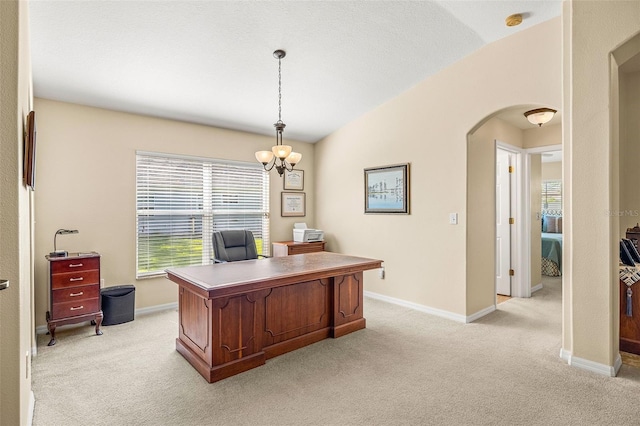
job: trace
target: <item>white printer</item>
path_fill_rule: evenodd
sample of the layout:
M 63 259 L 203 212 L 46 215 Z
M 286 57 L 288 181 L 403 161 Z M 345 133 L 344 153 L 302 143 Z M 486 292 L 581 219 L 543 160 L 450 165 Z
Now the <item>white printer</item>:
M 294 242 L 316 242 L 323 241 L 324 233 L 322 230 L 307 228 L 306 223 L 295 223 L 293 231 L 293 238 Z

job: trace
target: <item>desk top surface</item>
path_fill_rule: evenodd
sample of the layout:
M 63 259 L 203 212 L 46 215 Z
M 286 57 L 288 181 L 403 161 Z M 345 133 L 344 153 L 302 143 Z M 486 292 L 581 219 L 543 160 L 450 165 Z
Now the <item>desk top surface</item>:
M 313 253 L 245 261 L 167 269 L 168 279 L 183 284 L 187 283 L 207 292 L 211 295 L 218 293 L 222 295 L 233 292 L 232 289 L 241 290 L 267 288 L 276 285 L 286 285 L 305 280 L 319 279 L 328 277 L 348 274 L 381 267 L 382 260 L 370 259 L 328 252 Z

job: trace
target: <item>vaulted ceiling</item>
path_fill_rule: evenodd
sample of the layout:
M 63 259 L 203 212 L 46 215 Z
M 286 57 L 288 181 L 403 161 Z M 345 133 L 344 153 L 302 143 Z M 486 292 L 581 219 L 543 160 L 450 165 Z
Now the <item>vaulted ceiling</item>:
M 278 62 L 273 56 L 273 50 L 284 49 L 288 54 L 282 61 L 282 119 L 286 123 L 285 138 L 314 142 L 485 45 L 561 14 L 561 0 L 531 1 L 453 1 L 73 1 L 31 0 L 30 5 L 31 47 L 35 96 L 93 106 L 264 134 L 273 134 L 273 123 L 278 119 Z M 523 13 L 523 23 L 516 27 L 506 27 L 504 18 L 513 13 Z

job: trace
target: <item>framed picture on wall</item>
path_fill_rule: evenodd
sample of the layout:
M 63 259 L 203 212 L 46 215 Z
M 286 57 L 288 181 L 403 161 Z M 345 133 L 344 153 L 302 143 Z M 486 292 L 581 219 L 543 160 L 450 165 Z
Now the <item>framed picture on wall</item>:
M 27 117 L 24 143 L 23 182 L 25 185 L 33 190 L 35 189 L 35 180 L 36 172 L 35 174 L 36 160 L 36 129 L 35 112 L 31 111 Z
M 306 215 L 306 194 L 302 192 L 282 192 L 281 209 L 281 217 L 300 217 Z
M 299 170 L 295 169 L 291 171 L 285 170 L 284 175 L 284 190 L 304 190 L 304 170 Z
M 409 163 L 371 168 L 364 169 L 365 199 L 365 213 L 400 214 L 409 214 Z

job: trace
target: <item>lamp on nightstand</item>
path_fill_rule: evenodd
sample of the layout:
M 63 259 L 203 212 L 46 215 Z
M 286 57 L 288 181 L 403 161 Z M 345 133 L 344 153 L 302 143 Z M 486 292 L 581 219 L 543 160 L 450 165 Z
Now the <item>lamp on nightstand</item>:
M 49 255 L 51 257 L 66 257 L 69 253 L 65 250 L 57 250 L 57 236 L 59 235 L 76 234 L 80 231 L 76 230 L 64 229 L 58 229 L 55 234 L 54 237 L 54 252 L 50 252 Z

